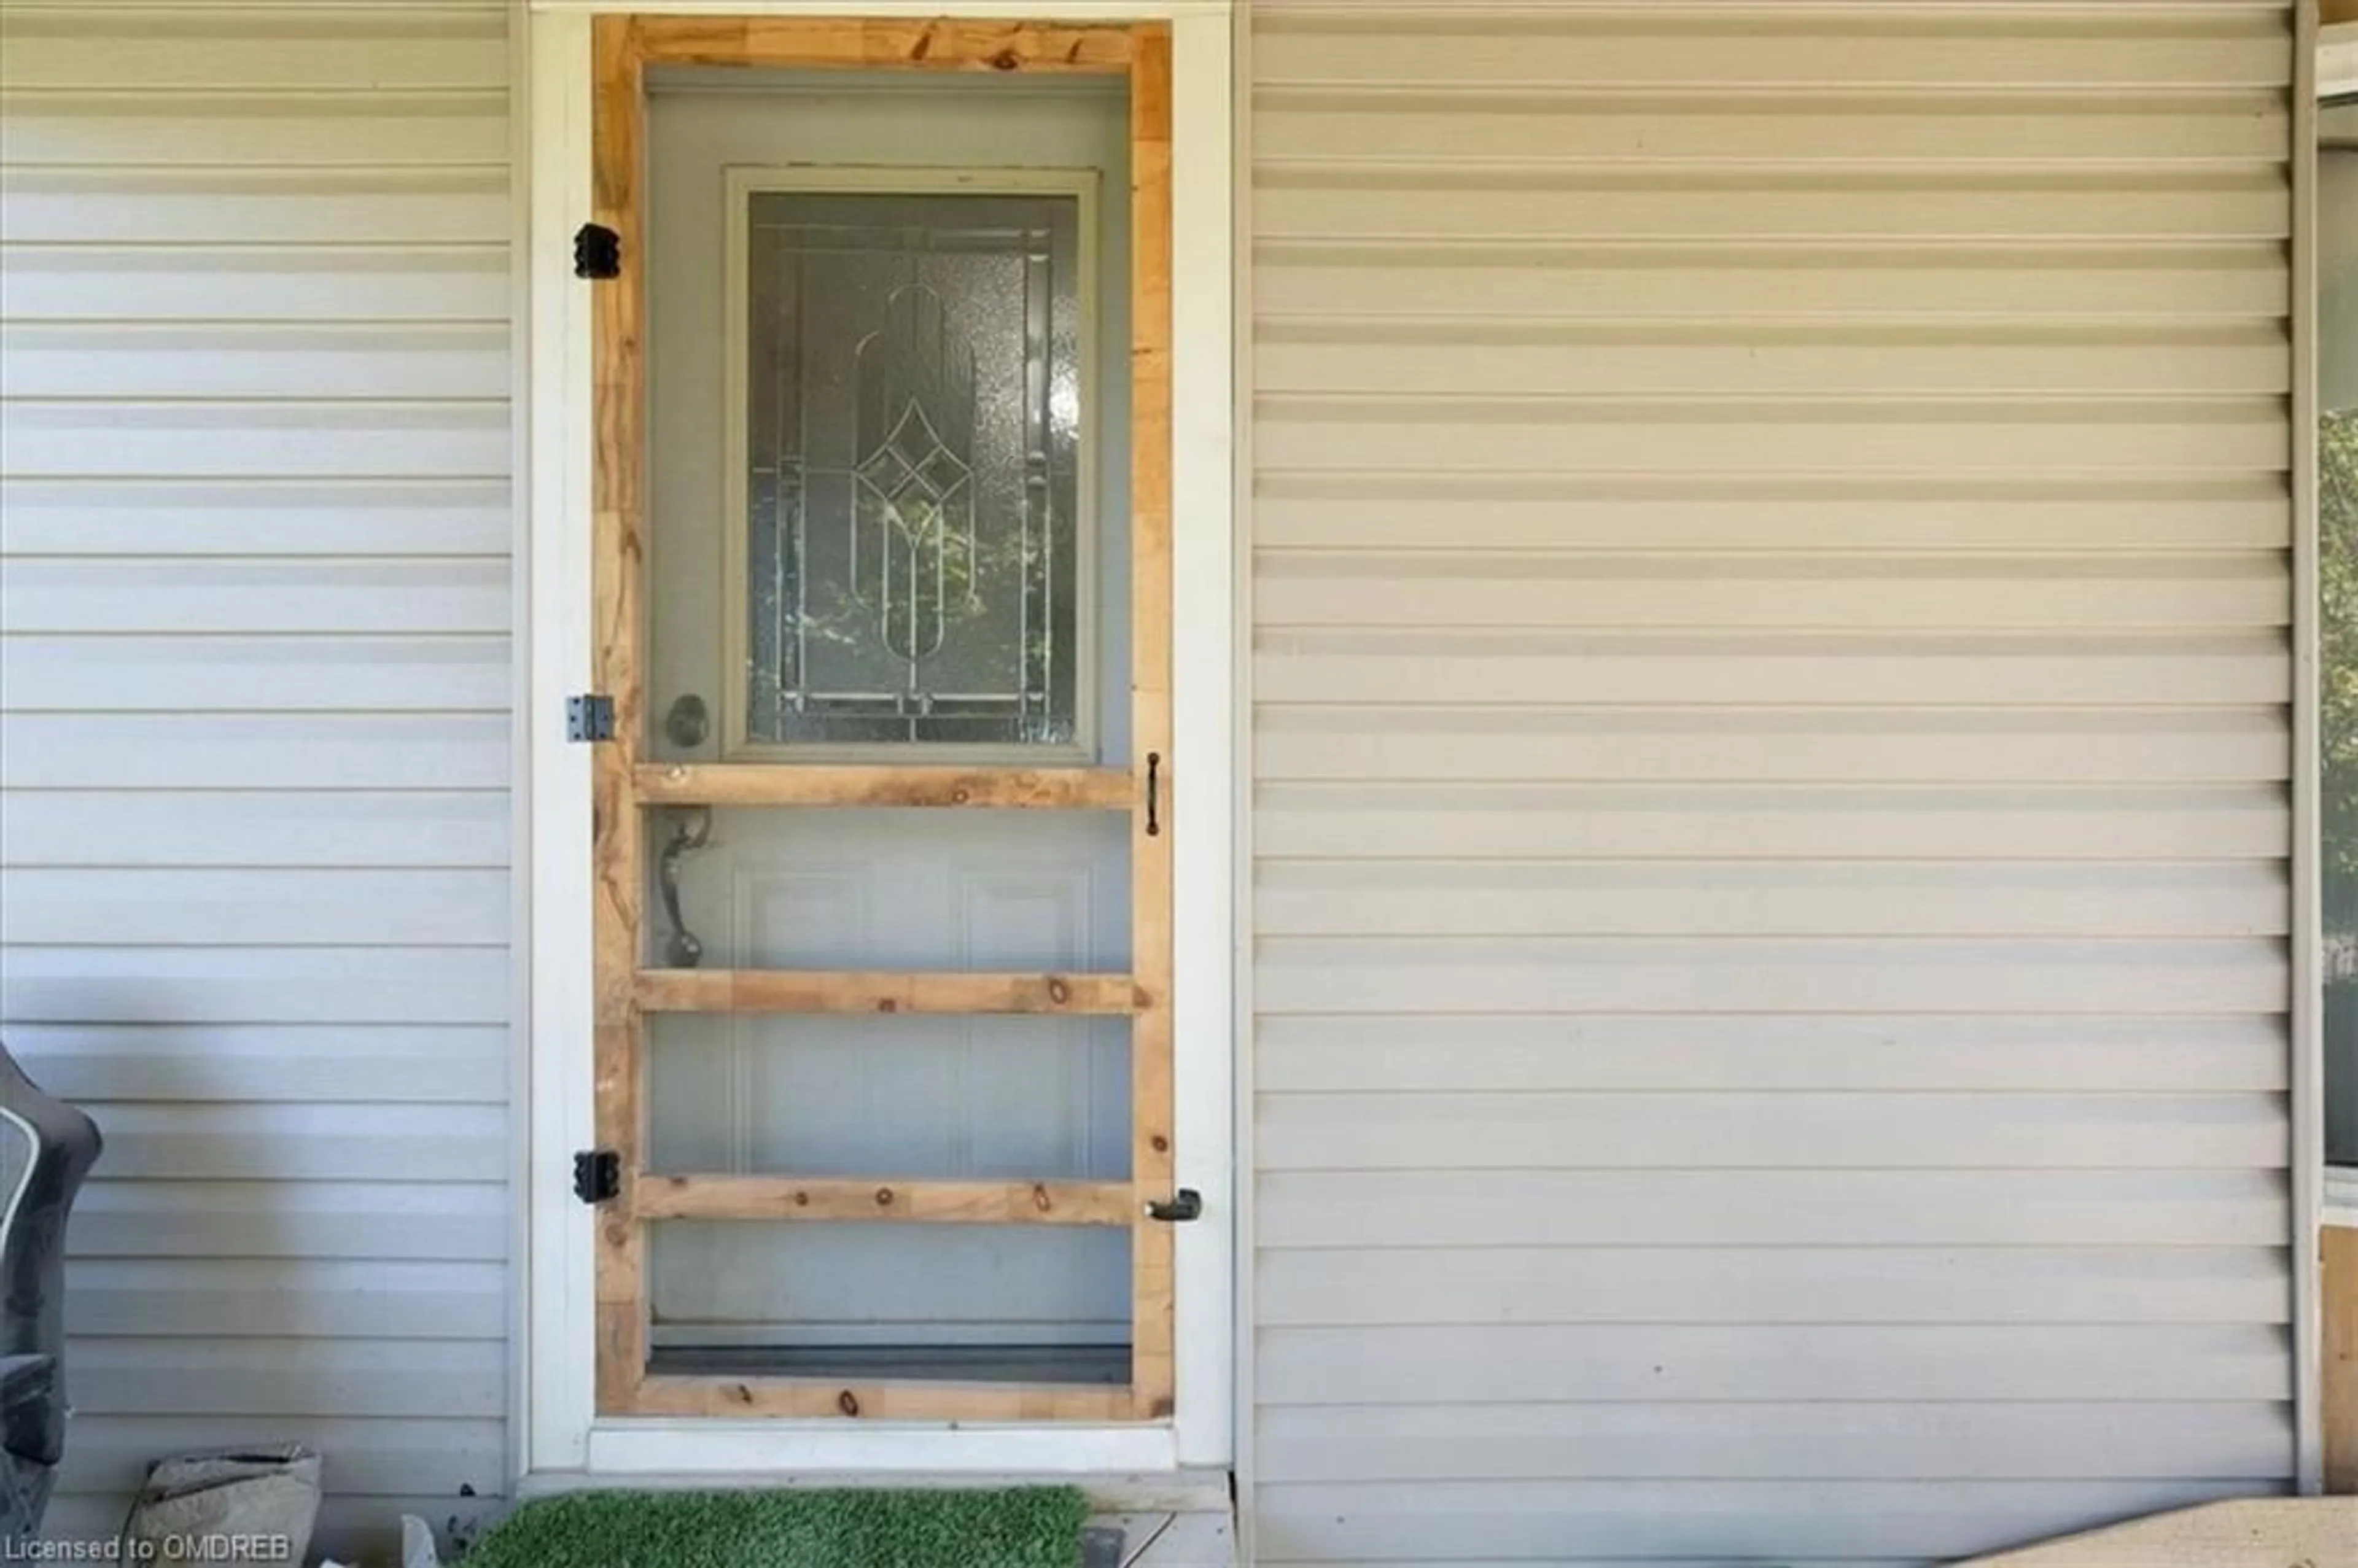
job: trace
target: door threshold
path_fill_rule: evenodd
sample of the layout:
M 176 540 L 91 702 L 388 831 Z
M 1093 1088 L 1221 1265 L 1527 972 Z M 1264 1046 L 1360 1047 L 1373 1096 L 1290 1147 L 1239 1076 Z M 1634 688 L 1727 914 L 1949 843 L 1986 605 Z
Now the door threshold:
M 797 1476 L 813 1477 L 807 1484 L 877 1484 L 876 1477 L 899 1476 L 1172 1476 L 1181 1469 L 1177 1434 L 1171 1423 L 1091 1423 L 1055 1422 L 959 1424 L 945 1422 L 713 1417 L 632 1418 L 619 1416 L 597 1420 L 590 1430 L 583 1467 L 596 1484 L 670 1474 L 734 1484 Z

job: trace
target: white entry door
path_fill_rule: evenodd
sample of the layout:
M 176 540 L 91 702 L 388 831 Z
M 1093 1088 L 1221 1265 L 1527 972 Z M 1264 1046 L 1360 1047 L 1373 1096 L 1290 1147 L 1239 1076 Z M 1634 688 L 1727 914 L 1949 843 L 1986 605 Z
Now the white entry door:
M 650 83 L 651 757 L 665 762 L 1098 765 L 1129 749 L 1128 120 L 1119 84 L 891 83 L 817 74 L 744 81 L 694 73 Z M 1129 1020 L 1118 1017 L 670 1013 L 649 1024 L 650 1157 L 658 1170 L 925 1180 L 1126 1181 L 1130 1156 Z M 1108 812 L 718 808 L 677 807 L 652 825 L 660 878 L 649 931 L 660 963 L 685 932 L 714 968 L 852 971 L 1122 971 L 1130 951 L 1129 818 Z M 797 1227 L 678 1219 L 654 1228 L 650 1303 L 654 1364 L 1053 1373 L 1125 1381 L 1130 1325 L 1129 1235 L 1118 1227 L 855 1224 Z

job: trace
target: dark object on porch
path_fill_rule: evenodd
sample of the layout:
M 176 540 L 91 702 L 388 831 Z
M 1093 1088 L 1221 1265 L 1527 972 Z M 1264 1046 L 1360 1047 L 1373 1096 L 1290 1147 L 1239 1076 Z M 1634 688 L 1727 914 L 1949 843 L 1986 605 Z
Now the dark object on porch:
M 38 1530 L 64 1447 L 68 1410 L 62 1368 L 64 1234 L 71 1204 L 103 1147 L 100 1131 L 87 1114 L 42 1092 L 0 1044 L 0 1450 L 5 1450 L 5 1518 L 0 1519 L 0 1540 L 27 1540 Z
M 1058 1487 L 953 1490 L 752 1490 L 717 1493 L 592 1491 L 526 1503 L 467 1552 L 466 1568 L 1083 1568 L 1083 1530 L 1089 1506 L 1078 1488 Z

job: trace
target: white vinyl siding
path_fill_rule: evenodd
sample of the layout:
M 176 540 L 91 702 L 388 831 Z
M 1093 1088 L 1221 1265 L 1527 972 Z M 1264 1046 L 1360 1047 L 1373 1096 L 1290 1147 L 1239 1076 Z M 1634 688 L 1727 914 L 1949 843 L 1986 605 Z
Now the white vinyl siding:
M 1255 1167 L 1252 1532 L 1262 1564 L 1922 1563 L 2205 1498 L 2285 1490 L 2295 1472 L 2288 1194 L 2290 6 L 2274 3 L 1325 5 L 1264 0 L 1252 37 Z
M 323 1546 L 384 1552 L 402 1510 L 444 1524 L 504 1492 L 509 1471 L 511 874 L 511 229 L 507 7 L 501 2 L 303 6 L 7 2 L 0 6 L 0 1031 L 36 1078 L 98 1118 L 108 1145 L 70 1230 L 69 1380 L 76 1414 L 49 1533 L 80 1537 L 112 1530 L 148 1461 L 193 1447 L 301 1438 L 326 1453 Z

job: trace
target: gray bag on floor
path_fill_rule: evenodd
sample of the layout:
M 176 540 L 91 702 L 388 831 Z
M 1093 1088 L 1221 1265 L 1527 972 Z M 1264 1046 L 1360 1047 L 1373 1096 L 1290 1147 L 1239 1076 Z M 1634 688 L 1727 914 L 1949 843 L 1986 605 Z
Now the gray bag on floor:
M 126 1561 L 167 1562 L 271 1561 L 299 1564 L 306 1562 L 319 1503 L 322 1461 L 319 1454 L 300 1444 L 277 1447 L 244 1448 L 169 1458 L 154 1465 L 134 1505 L 124 1532 Z

